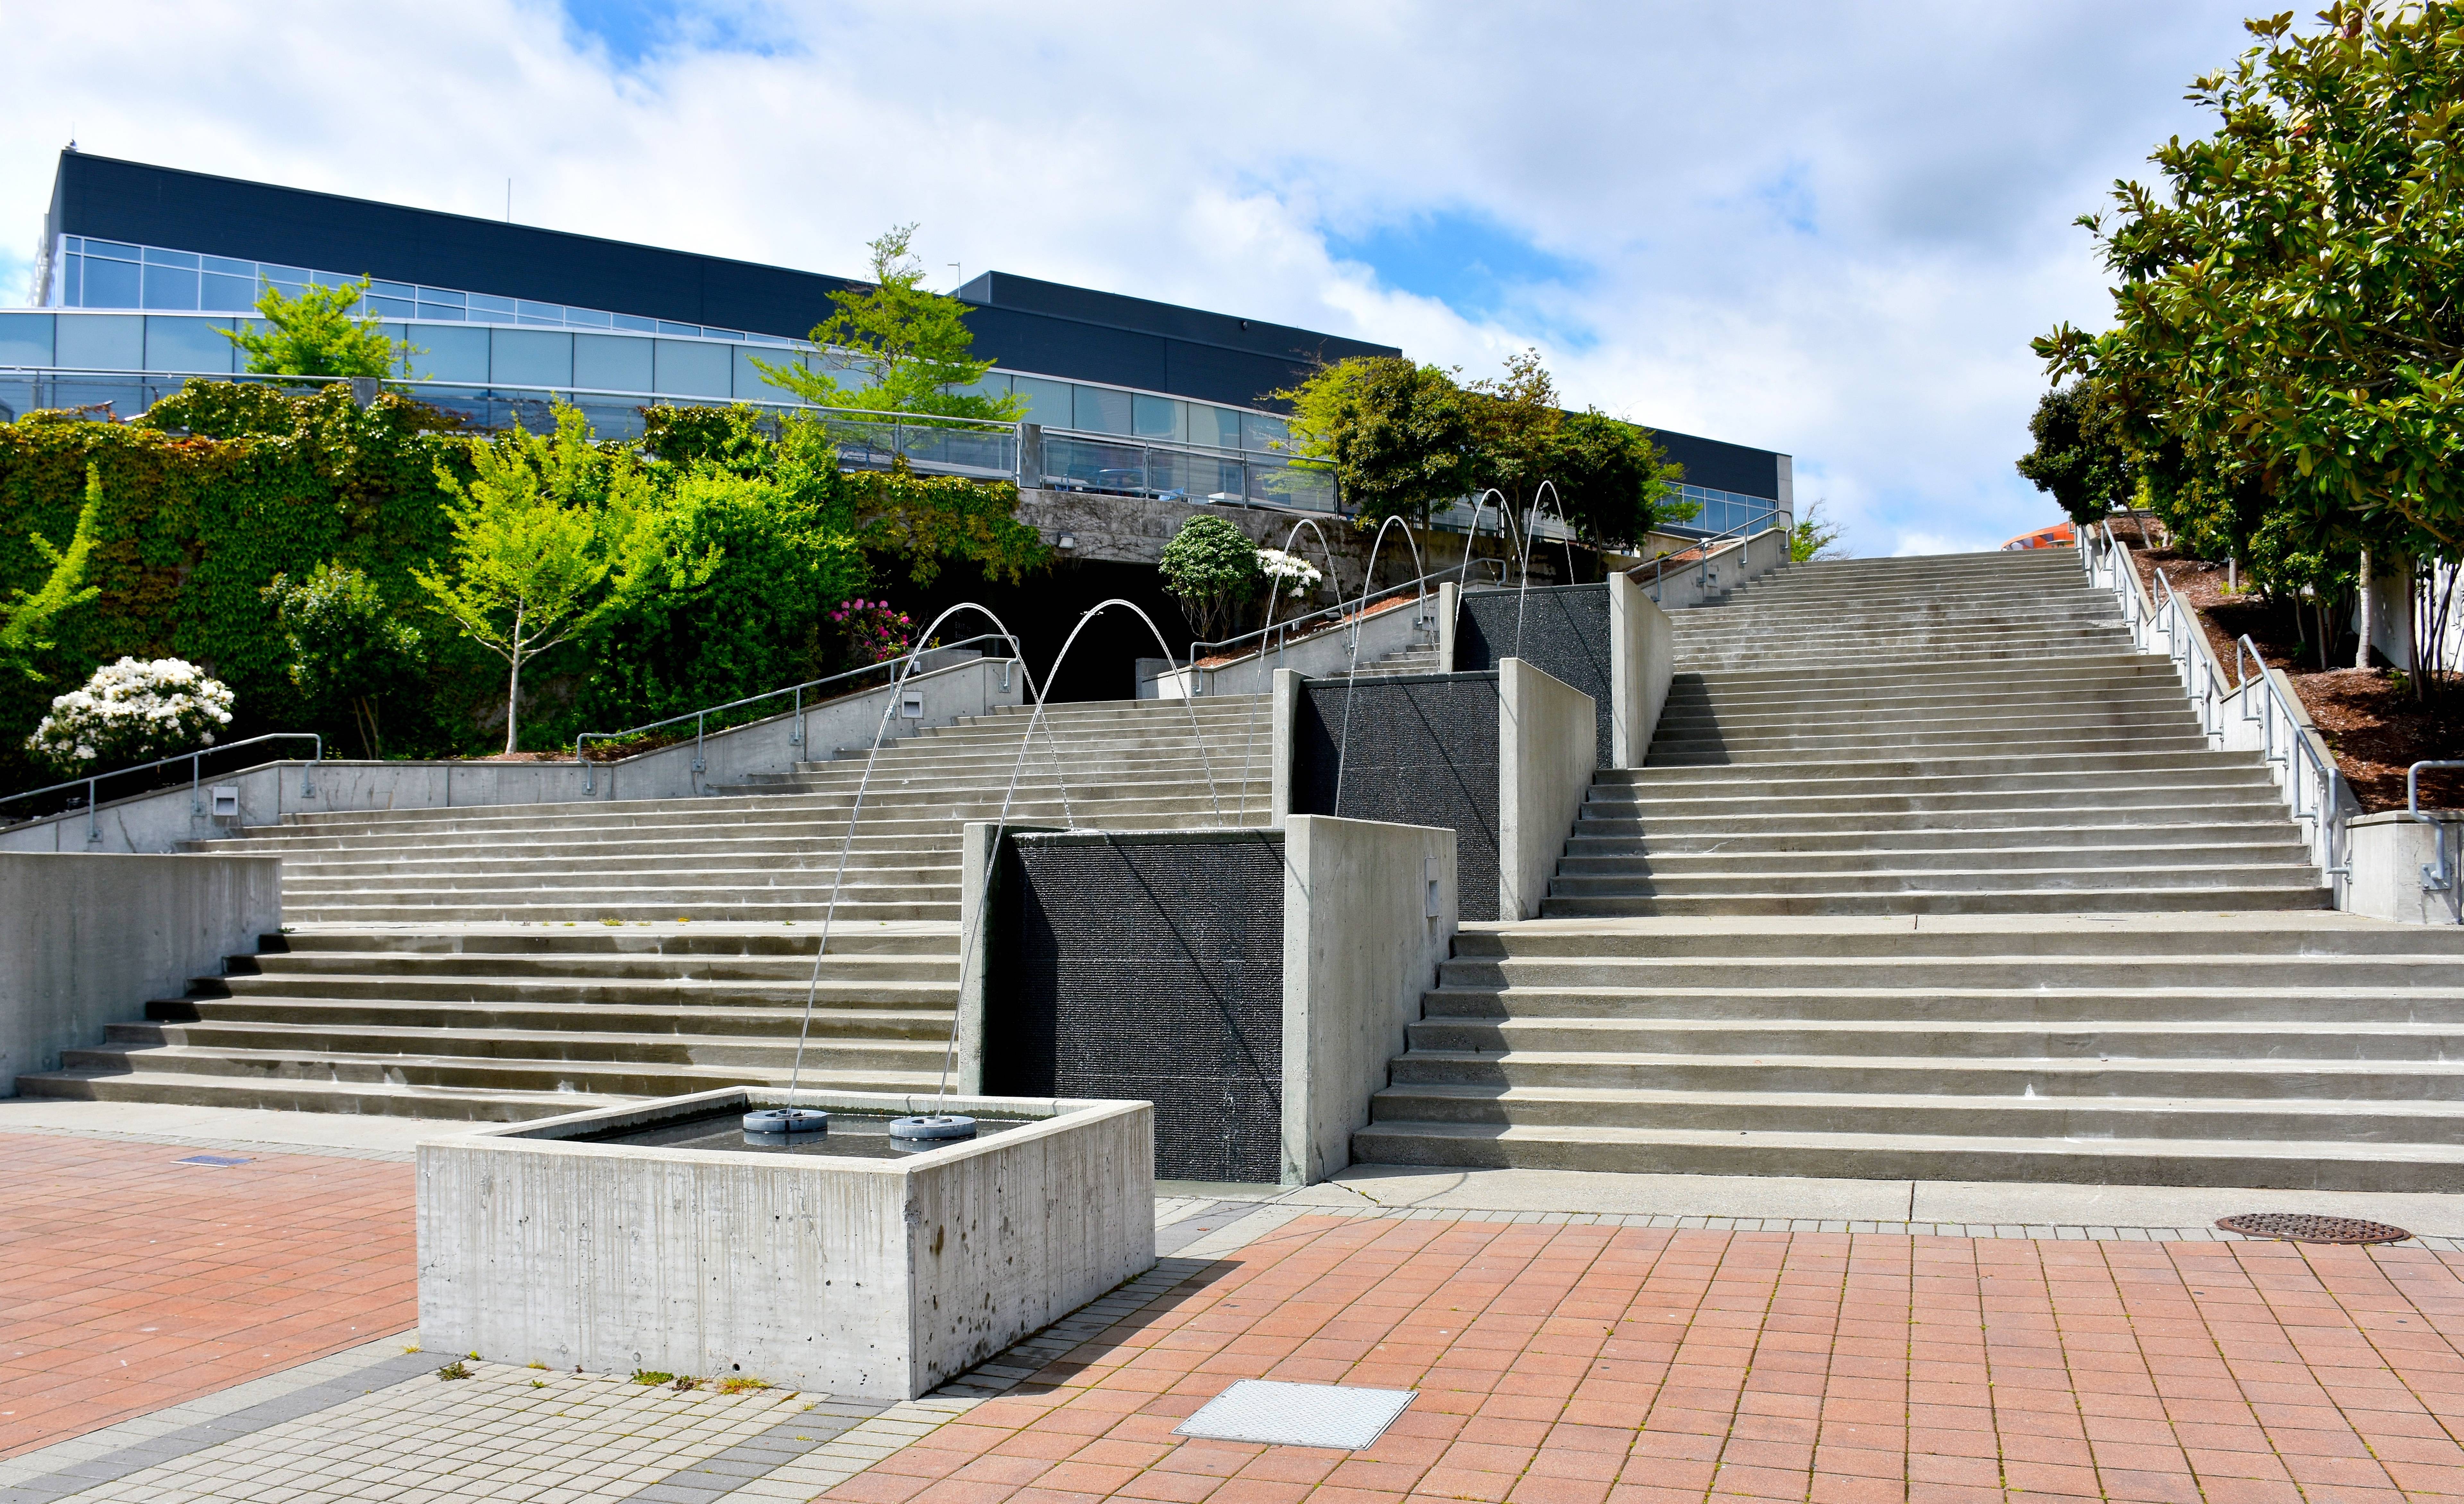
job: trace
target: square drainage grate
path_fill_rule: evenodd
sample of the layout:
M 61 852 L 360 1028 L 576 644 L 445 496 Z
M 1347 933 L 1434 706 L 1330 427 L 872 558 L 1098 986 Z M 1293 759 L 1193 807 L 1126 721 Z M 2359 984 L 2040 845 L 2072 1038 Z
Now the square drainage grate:
M 1357 1450 L 1372 1446 L 1414 1398 L 1417 1392 L 1268 1381 L 1239 1381 L 1199 1410 L 1171 1433 L 1188 1437 Z

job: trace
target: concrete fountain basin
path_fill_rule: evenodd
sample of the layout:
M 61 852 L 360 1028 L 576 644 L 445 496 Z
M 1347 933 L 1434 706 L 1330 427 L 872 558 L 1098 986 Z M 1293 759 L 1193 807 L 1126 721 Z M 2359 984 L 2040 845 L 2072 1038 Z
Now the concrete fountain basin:
M 604 1142 L 604 1135 L 657 1131 L 714 1114 L 789 1104 L 784 1091 L 737 1087 L 625 1104 L 423 1142 L 416 1150 L 421 1344 L 432 1351 L 566 1369 L 753 1378 L 805 1391 L 896 1401 L 920 1395 L 1154 1265 L 1153 1107 L 1146 1102 L 951 1097 L 937 1111 L 1024 1121 L 988 1136 L 897 1157 L 846 1157 Z M 929 1098 L 803 1090 L 793 1104 L 879 1116 L 935 1110 Z

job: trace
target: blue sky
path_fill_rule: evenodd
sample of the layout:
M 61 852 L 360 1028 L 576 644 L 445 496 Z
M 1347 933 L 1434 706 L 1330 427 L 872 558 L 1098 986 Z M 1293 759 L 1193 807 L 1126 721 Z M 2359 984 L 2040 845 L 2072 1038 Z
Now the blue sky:
M 1770 0 L 1749 7 L 1545 4 L 1485 9 L 1427 0 L 1262 0 L 1241 7 L 857 0 L 431 0 L 319 8 L 287 0 L 122 0 L 109 28 L 61 6 L 11 15 L 11 103 L 0 125 L 0 293 L 23 292 L 58 147 L 74 129 L 86 150 L 460 212 L 498 215 L 510 174 L 521 221 L 834 272 L 854 272 L 882 228 L 917 221 L 923 259 L 1052 278 L 1370 338 L 1479 377 L 1526 345 L 1539 346 L 1567 399 L 1645 423 L 1793 452 L 1800 499 L 1823 498 L 1868 555 L 1990 546 L 2054 514 L 2012 469 L 2043 378 L 2026 341 L 2059 321 L 2101 322 L 2104 282 L 2074 220 L 2168 135 L 2204 130 L 2182 88 L 2247 45 L 2237 5 Z

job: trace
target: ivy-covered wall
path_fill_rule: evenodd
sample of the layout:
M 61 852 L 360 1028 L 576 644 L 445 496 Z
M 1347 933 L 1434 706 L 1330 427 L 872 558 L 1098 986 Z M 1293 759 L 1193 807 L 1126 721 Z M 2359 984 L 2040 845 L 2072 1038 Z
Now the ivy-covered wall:
M 436 430 L 437 414 L 392 395 L 358 408 L 342 385 L 290 399 L 264 388 L 197 381 L 135 423 L 92 422 L 43 412 L 0 427 L 0 593 L 38 586 L 49 567 L 31 535 L 63 544 L 75 530 L 89 464 L 97 468 L 102 490 L 98 544 L 86 578 L 101 594 L 59 619 L 44 684 L 14 683 L 0 688 L 0 779 L 17 787 L 37 780 L 20 746 L 50 700 L 119 656 L 183 658 L 206 667 L 237 692 L 236 719 L 225 740 L 274 730 L 322 729 L 320 708 L 303 707 L 285 675 L 286 639 L 261 591 L 277 572 L 302 573 L 330 558 L 359 566 L 407 608 L 416 595 L 407 571 L 436 557 L 449 538 L 435 468 L 458 463 L 466 440 Z M 435 641 L 429 683 L 401 696 L 403 751 L 445 751 L 474 735 L 467 677 L 484 655 L 458 641 Z

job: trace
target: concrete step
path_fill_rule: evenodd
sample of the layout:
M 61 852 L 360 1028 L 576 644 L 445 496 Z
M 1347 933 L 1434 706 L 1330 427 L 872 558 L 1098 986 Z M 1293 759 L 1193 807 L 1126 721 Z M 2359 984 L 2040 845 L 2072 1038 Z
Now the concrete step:
M 2003 970 L 2013 985 L 1895 983 L 1890 976 L 1834 970 L 1792 984 L 1757 976 L 1735 987 L 1706 986 L 1699 975 L 1665 982 L 1644 974 L 1624 985 L 1551 985 L 1534 980 L 1481 985 L 1450 975 L 1423 996 L 1423 1023 L 1466 1019 L 1688 1019 L 1887 1020 L 1959 1028 L 1979 1017 L 2061 1028 L 2152 1015 L 2185 1026 L 2211 1020 L 2312 1022 L 2322 1008 L 2342 1021 L 2464 1026 L 2464 985 L 2419 973 L 2409 987 L 2314 969 L 2316 976 L 2255 976 L 2239 987 L 2211 975 L 2192 984 L 2138 986 L 2135 972 L 2116 967 L 2095 986 L 2056 969 L 2005 957 Z
M 1990 845 L 1944 845 L 1927 851 L 1870 850 L 1798 854 L 1789 862 L 1800 874 L 1865 873 L 1974 869 L 1986 862 L 2035 870 L 2074 867 L 2110 873 L 2120 869 L 2188 864 L 2206 868 L 2258 863 L 2306 865 L 2308 851 L 2297 841 L 2254 839 L 2235 843 L 2108 845 L 2036 848 Z M 1586 857 L 1571 855 L 1561 859 L 1551 892 L 1580 892 L 1570 880 L 1599 878 L 1627 880 L 1680 879 L 1712 873 L 1746 873 L 1765 870 L 1764 853 L 1711 850 L 1703 852 Z
M 2328 889 L 2245 883 L 2237 885 L 2170 888 L 2126 887 L 2097 889 L 2018 886 L 1967 890 L 1914 889 L 1883 893 L 1854 891 L 1728 892 L 1713 896 L 1668 896 L 1650 898 L 1545 898 L 1542 918 L 1603 918 L 1641 916 L 1803 916 L 1895 914 L 2042 914 L 2174 912 L 2267 909 L 2317 909 L 2331 906 Z
M 2306 1138 L 2282 1142 L 2067 1138 L 1801 1132 L 1379 1123 L 1354 1135 L 1354 1156 L 1367 1162 L 1471 1167 L 1609 1169 L 1639 1173 L 1836 1176 L 1866 1178 L 2416 1191 L 2451 1189 L 2464 1170 L 2464 1148 L 2447 1144 L 2340 1143 Z

